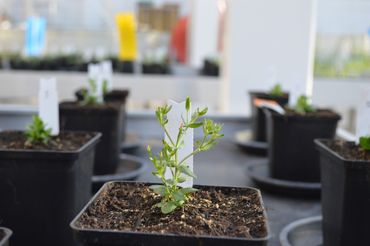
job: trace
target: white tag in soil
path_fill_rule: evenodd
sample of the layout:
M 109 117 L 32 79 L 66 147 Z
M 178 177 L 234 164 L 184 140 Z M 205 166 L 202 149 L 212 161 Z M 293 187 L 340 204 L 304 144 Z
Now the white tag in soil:
M 88 74 L 89 84 L 91 79 L 92 80 L 93 80 L 95 84 L 95 88 L 91 88 L 90 83 L 89 86 L 89 90 L 94 90 L 90 92 L 96 97 L 98 102 L 100 103 L 103 102 L 103 87 L 102 89 L 103 83 L 103 79 L 101 66 L 98 64 L 89 64 L 88 67 Z
M 113 85 L 112 74 L 113 74 L 112 63 L 111 61 L 104 61 L 100 63 L 101 68 L 103 76 L 103 83 L 106 82 L 107 90 L 107 91 L 111 91 L 113 89 Z
M 180 125 L 184 122 L 182 119 L 186 119 L 186 115 L 185 102 L 178 103 L 171 100 L 169 100 L 167 104 L 173 107 L 168 114 L 168 122 L 167 126 L 169 134 L 172 140 L 176 141 L 178 134 Z M 193 129 L 189 128 L 184 136 L 184 144 L 179 150 L 178 158 L 180 161 L 188 155 L 193 152 Z M 188 176 L 188 180 L 183 183 L 179 184 L 179 186 L 184 187 L 193 187 L 193 178 L 189 177 Z M 189 169 L 193 171 L 193 157 L 187 158 L 186 164 L 189 168 Z M 168 168 L 165 175 L 167 179 L 172 178 L 172 174 Z M 170 142 L 170 141 L 165 134 L 166 141 Z M 190 111 L 191 113 L 191 108 Z
M 58 96 L 56 82 L 55 77 L 50 79 L 41 79 L 39 85 L 39 116 L 43 121 L 47 127 L 52 129 L 51 135 L 56 136 L 59 134 L 59 113 Z
M 361 96 L 361 100 L 357 110 L 356 125 L 356 140 L 358 141 L 359 137 L 364 136 L 370 135 L 370 89 L 366 89 L 368 90 L 364 90 Z

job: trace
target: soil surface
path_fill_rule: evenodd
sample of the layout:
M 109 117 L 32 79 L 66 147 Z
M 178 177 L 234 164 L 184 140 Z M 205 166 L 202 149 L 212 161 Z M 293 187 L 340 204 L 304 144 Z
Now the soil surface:
M 293 109 L 289 108 L 285 108 L 286 112 L 286 116 L 294 116 L 310 118 L 340 118 L 340 116 L 336 113 L 330 110 L 326 109 L 319 109 L 314 112 L 308 112 L 304 114 L 300 114 L 294 111 Z
M 70 132 L 60 132 L 59 136 L 51 137 L 47 144 L 41 142 L 29 144 L 27 140 L 24 132 L 20 131 L 2 131 L 0 134 L 0 149 L 9 149 L 24 150 L 28 149 L 37 150 L 63 151 L 75 151 L 79 149 L 96 135 L 94 133 Z
M 259 198 L 258 193 L 250 189 L 222 188 L 203 188 L 191 196 L 186 204 L 182 207 L 177 209 L 172 213 L 165 215 L 161 213 L 160 209 L 154 206 L 160 201 L 160 196 L 153 193 L 146 185 L 138 183 L 135 184 L 115 183 L 107 187 L 76 223 L 77 227 L 88 229 L 100 229 L 168 234 L 197 235 L 204 235 L 249 238 L 258 238 L 267 236 L 267 224 Z
M 336 140 L 338 141 L 334 141 L 328 142 L 327 146 L 344 158 L 346 159 L 353 160 L 363 160 L 370 161 L 370 151 L 367 151 L 363 149 L 358 145 L 353 142 L 349 142 L 340 140 Z
M 88 104 L 86 105 L 81 102 L 81 101 L 78 101 L 74 102 L 64 102 L 60 103 L 59 107 L 62 109 L 73 109 L 73 110 L 77 109 L 96 110 L 112 110 L 116 111 L 120 106 L 120 104 L 116 102 L 107 102 L 100 104 L 92 104 L 94 105 Z

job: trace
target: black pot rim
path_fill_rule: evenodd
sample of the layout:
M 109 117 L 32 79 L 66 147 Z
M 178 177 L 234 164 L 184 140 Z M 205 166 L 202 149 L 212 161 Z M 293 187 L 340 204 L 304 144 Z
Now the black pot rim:
M 351 165 L 356 164 L 354 165 L 361 166 L 368 166 L 370 165 L 370 161 L 362 160 L 351 159 L 347 159 L 342 156 L 338 153 L 331 149 L 327 146 L 327 143 L 336 141 L 338 140 L 326 139 L 315 139 L 314 142 L 316 146 L 317 149 L 328 156 L 329 156 L 334 159 L 341 160 L 344 164 Z M 355 142 L 349 141 L 345 141 L 349 143 L 353 143 Z
M 172 234 L 150 233 L 127 231 L 104 230 L 98 229 L 92 229 L 80 228 L 75 225 L 77 221 L 88 208 L 100 195 L 103 190 L 109 185 L 115 183 L 147 184 L 145 185 L 159 184 L 157 183 L 142 182 L 132 181 L 111 181 L 113 182 L 108 182 L 103 185 L 98 191 L 75 217 L 70 224 L 71 228 L 76 231 L 89 232 L 104 232 L 112 234 L 119 234 L 123 233 L 133 235 L 143 235 L 160 236 L 177 237 L 182 236 L 180 237 L 195 238 L 211 238 L 245 241 L 261 242 L 269 240 L 271 236 L 266 210 L 262 199 L 262 195 L 259 189 L 251 187 L 244 187 L 222 186 L 198 185 L 194 185 L 194 187 L 206 187 L 229 188 L 233 188 L 250 189 L 255 191 L 259 196 L 260 203 L 263 208 L 263 213 L 266 220 L 266 230 L 267 234 L 265 237 L 248 239 L 235 237 L 219 237 L 209 236 L 201 235 L 203 236 L 182 235 Z
M 0 231 L 1 230 L 5 232 L 5 237 L 4 235 L 3 239 L 0 240 L 0 245 L 3 245 L 8 239 L 9 241 L 9 239 L 13 233 L 11 230 L 5 227 L 0 227 Z
M 19 159 L 24 158 L 24 159 L 28 158 L 27 155 L 31 153 L 41 156 L 41 155 L 46 158 L 49 157 L 53 158 L 53 155 L 58 155 L 59 157 L 62 155 L 67 159 L 72 159 L 77 158 L 78 154 L 82 152 L 92 147 L 92 146 L 100 141 L 102 134 L 98 132 L 73 131 L 66 131 L 64 132 L 81 133 L 91 133 L 95 135 L 88 141 L 82 145 L 79 149 L 72 151 L 67 151 L 45 150 L 38 150 L 28 149 L 24 150 L 14 149 L 0 149 L 0 155 L 2 158 L 6 158 L 6 157 L 9 153 L 13 159 L 14 157 L 15 152 L 18 156 L 19 154 Z M 33 156 L 30 158 L 35 158 L 34 154 Z
M 266 116 L 281 120 L 297 121 L 304 122 L 326 122 L 330 121 L 330 122 L 334 121 L 338 121 L 342 118 L 339 114 L 334 111 L 330 109 L 318 109 L 321 110 L 326 110 L 334 114 L 332 115 L 334 116 L 327 117 L 329 116 L 321 117 L 306 117 L 302 115 L 297 114 L 291 115 L 280 114 L 274 111 L 267 108 L 263 108 L 263 110 Z

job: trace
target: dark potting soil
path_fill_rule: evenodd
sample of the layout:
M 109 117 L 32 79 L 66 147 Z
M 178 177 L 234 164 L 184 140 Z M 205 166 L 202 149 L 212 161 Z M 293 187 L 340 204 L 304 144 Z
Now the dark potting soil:
M 294 111 L 293 109 L 289 108 L 285 108 L 286 112 L 285 116 L 286 115 L 289 116 L 293 116 L 309 118 L 335 118 L 339 117 L 339 115 L 332 111 L 327 109 L 321 109 L 317 110 L 314 112 L 308 112 L 304 114 L 300 114 Z
M 353 160 L 359 160 L 370 161 L 370 151 L 367 151 L 361 148 L 360 146 L 353 142 L 349 142 L 340 140 L 335 140 L 337 141 L 332 141 L 327 144 L 329 148 L 330 148 L 341 156 L 346 159 Z
M 255 238 L 265 237 L 267 235 L 266 222 L 262 206 L 256 192 L 252 190 L 245 190 L 241 191 L 234 188 L 227 189 L 213 188 L 202 189 L 192 195 L 184 206 L 176 209 L 173 213 L 165 215 L 161 213 L 160 209 L 154 206 L 160 201 L 160 196 L 153 193 L 148 186 L 138 183 L 127 184 L 115 183 L 110 185 L 108 189 L 102 193 L 76 223 L 77 226 L 86 229 L 101 229 L 123 231 L 169 234 L 221 236 L 232 237 Z
M 2 131 L 0 134 L 0 149 L 32 150 L 39 150 L 62 151 L 75 151 L 79 149 L 86 143 L 94 137 L 94 133 L 62 132 L 57 136 L 53 136 L 46 144 L 41 142 L 29 144 L 27 140 L 24 132 L 20 131 Z

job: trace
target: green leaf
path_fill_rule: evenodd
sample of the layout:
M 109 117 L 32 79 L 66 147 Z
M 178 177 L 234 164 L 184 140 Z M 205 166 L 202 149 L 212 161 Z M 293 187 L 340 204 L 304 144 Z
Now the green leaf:
M 307 96 L 303 95 L 300 95 L 297 100 L 295 105 L 294 110 L 296 113 L 303 114 L 311 112 L 315 112 L 315 110 L 311 104 L 310 104 Z
M 203 124 L 203 122 L 198 122 L 200 123 L 192 123 L 188 125 L 188 127 L 192 128 L 195 129 L 193 128 L 198 128 L 202 126 Z
M 281 84 L 277 84 L 270 90 L 269 94 L 273 96 L 282 96 L 284 95 Z
M 370 150 L 370 136 L 362 136 L 361 138 L 360 136 L 359 143 L 362 149 L 366 150 Z
M 186 100 L 186 106 L 185 106 L 187 111 L 189 111 L 191 106 L 191 102 L 189 97 L 187 97 Z
M 186 198 L 184 193 L 180 190 L 176 191 L 173 195 L 173 199 L 174 198 L 176 202 L 184 201 Z
M 196 192 L 199 190 L 191 187 L 184 187 L 186 188 L 182 188 L 181 191 L 183 194 L 187 194 Z
M 148 187 L 154 191 L 152 192 L 156 192 L 155 193 L 160 195 L 163 196 L 166 194 L 166 187 L 163 185 L 151 185 L 153 186 Z
M 177 207 L 175 203 L 171 201 L 167 202 L 163 202 L 165 203 L 161 204 L 161 211 L 163 214 L 167 214 L 173 212 Z
M 178 177 L 177 181 L 178 183 L 182 183 L 188 180 L 187 179 L 187 178 L 183 176 L 179 176 L 181 177 Z
M 196 176 L 193 172 L 187 165 L 184 164 L 180 166 L 179 167 L 180 172 L 185 174 L 191 177 L 196 178 L 197 178 Z

